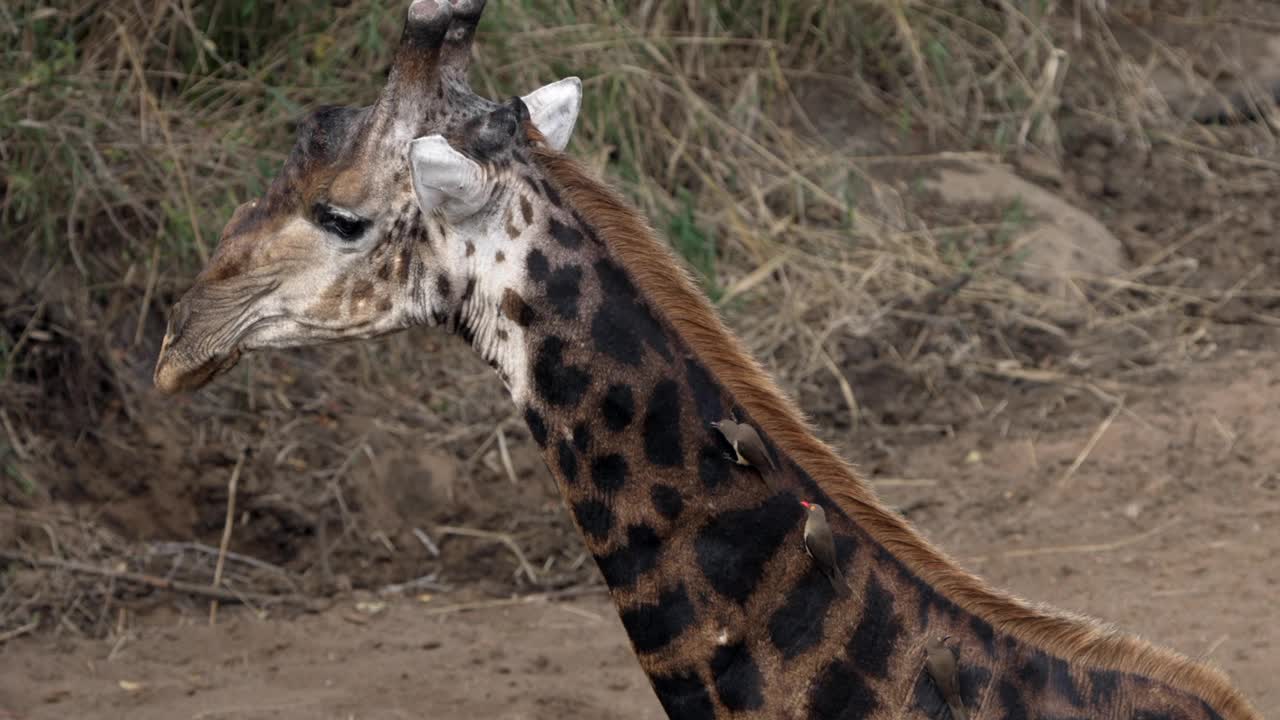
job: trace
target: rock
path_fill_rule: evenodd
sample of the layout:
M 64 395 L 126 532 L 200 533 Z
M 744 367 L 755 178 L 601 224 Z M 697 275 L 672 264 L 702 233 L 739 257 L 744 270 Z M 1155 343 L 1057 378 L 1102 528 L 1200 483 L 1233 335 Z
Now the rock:
M 1079 181 L 1081 192 L 1090 197 L 1095 197 L 1103 194 L 1106 188 L 1103 179 L 1097 174 L 1090 173 L 1081 176 Z
M 1213 44 L 1218 51 L 1211 66 L 1197 66 L 1194 71 L 1164 63 L 1155 66 L 1149 76 L 1150 87 L 1167 105 L 1174 117 L 1206 123 L 1228 122 L 1257 119 L 1259 108 L 1275 105 L 1280 99 L 1280 35 L 1251 29 L 1231 26 L 1230 35 Z M 1180 56 L 1176 49 L 1167 56 Z
M 1125 268 L 1123 247 L 1120 241 L 1097 219 L 1054 194 L 1020 177 L 1009 167 L 996 163 L 951 161 L 938 169 L 936 177 L 925 181 L 925 189 L 938 194 L 945 203 L 964 205 L 982 204 L 1006 206 L 1020 201 L 1030 221 L 1015 241 L 1025 247 L 1025 259 L 1018 271 L 1018 278 L 1030 287 L 1064 299 L 1072 296 L 1071 277 L 1083 275 L 1114 275 Z

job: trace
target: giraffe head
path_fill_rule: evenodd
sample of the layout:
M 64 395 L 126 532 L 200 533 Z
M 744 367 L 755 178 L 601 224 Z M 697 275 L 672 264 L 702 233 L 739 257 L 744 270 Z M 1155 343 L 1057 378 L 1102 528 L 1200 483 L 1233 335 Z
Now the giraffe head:
M 166 392 L 199 388 L 235 365 L 244 350 L 310 345 L 385 334 L 414 325 L 460 322 L 477 276 L 494 276 L 493 267 L 506 259 L 492 245 L 510 232 L 511 212 L 521 210 L 512 189 L 520 180 L 527 150 L 537 143 L 560 151 L 567 143 L 580 107 L 581 83 L 572 77 L 502 103 L 476 96 L 465 80 L 470 47 L 485 0 L 417 0 L 412 3 L 386 85 L 374 105 L 363 107 L 324 107 L 301 122 L 292 152 L 263 197 L 243 204 L 232 215 L 206 268 L 173 309 L 154 374 L 155 385 Z

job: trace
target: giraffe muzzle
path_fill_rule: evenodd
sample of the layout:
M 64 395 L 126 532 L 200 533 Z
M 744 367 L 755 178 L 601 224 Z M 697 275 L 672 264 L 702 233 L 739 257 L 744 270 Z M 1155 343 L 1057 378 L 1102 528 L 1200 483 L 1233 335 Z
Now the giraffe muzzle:
M 163 392 L 169 394 L 199 389 L 221 374 L 235 366 L 242 354 L 239 348 L 233 347 L 225 351 L 198 350 L 189 332 L 192 319 L 191 304 L 184 299 L 175 304 L 171 312 L 166 332 L 153 374 L 153 384 Z

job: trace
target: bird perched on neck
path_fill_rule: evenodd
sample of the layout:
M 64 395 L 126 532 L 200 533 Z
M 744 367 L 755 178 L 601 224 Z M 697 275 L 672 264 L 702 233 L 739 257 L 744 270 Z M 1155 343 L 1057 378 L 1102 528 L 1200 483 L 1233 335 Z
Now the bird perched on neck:
M 967 713 L 960 694 L 958 660 L 955 650 L 946 644 L 947 637 L 939 639 L 931 639 L 926 644 L 925 668 L 938 692 L 951 711 L 952 720 L 967 720 Z
M 734 455 L 730 458 L 739 465 L 752 467 L 757 470 L 770 490 L 778 490 L 772 474 L 777 469 L 762 439 L 754 427 L 747 423 L 739 423 L 732 419 L 727 418 L 719 421 L 712 422 L 711 426 L 717 429 L 734 450 Z
M 800 501 L 807 513 L 803 536 L 806 549 L 819 569 L 830 581 L 838 597 L 842 597 L 850 594 L 850 589 L 839 566 L 833 535 L 826 518 L 824 509 L 819 505 L 805 501 Z

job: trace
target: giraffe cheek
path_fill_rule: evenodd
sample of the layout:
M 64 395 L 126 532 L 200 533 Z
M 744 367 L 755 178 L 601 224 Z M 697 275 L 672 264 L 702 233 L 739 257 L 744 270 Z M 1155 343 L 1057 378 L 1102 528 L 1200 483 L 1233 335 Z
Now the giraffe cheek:
M 368 280 L 360 280 L 353 285 L 351 293 L 350 308 L 350 313 L 353 317 L 362 318 L 372 315 L 374 304 L 373 297 L 375 289 L 373 283 Z

